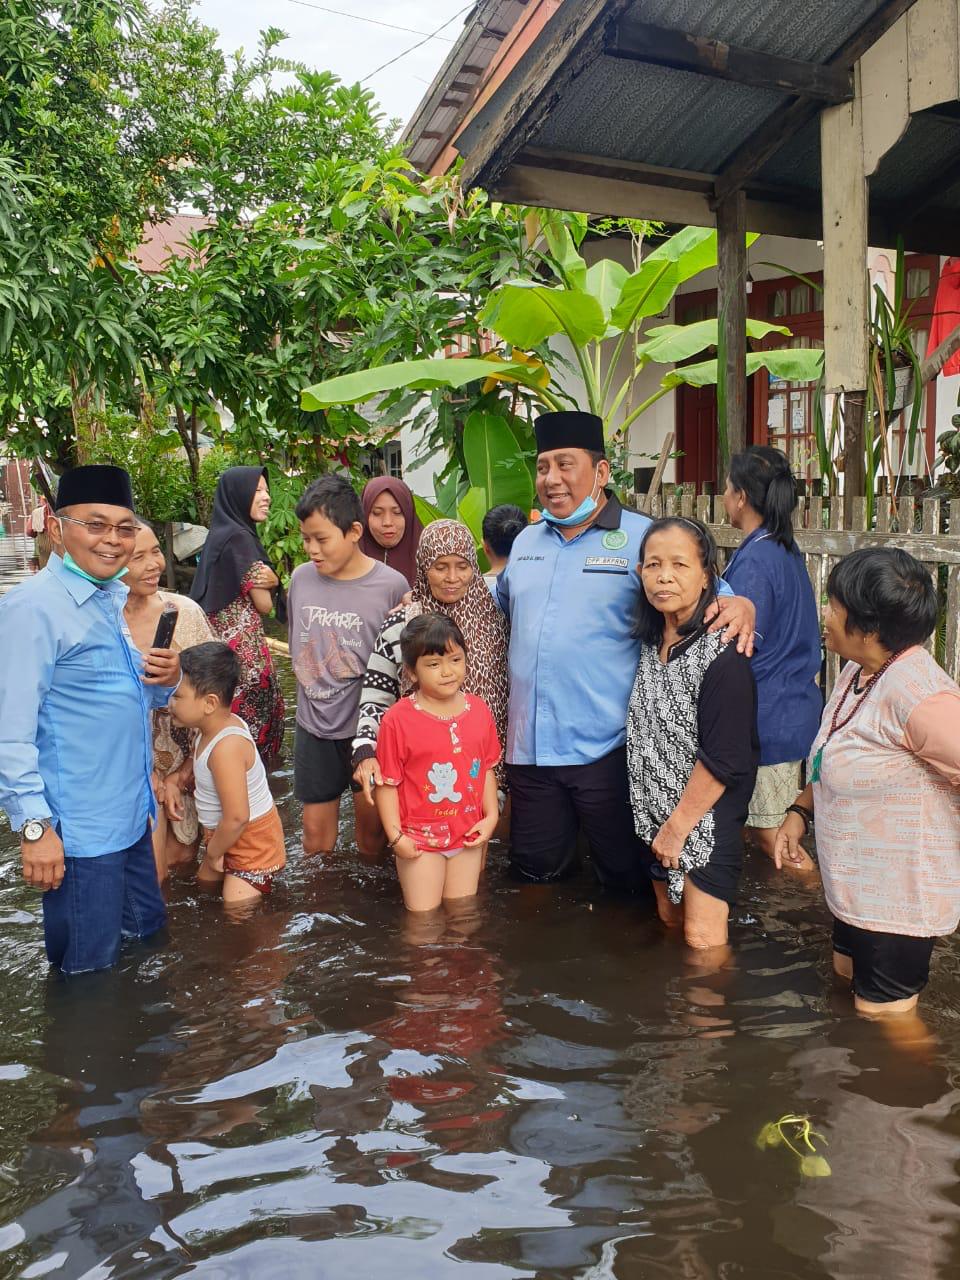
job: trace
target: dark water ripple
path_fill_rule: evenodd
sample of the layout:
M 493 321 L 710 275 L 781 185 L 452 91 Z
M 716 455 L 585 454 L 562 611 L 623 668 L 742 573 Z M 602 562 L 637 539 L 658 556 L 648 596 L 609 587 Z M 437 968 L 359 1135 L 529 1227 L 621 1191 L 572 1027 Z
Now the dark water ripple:
M 580 1277 L 584 1280 L 811 1280 L 815 1277 L 930 1278 L 959 1274 L 957 1069 L 960 1062 L 960 946 L 940 943 L 924 1012 L 927 1039 L 905 1047 L 855 1016 L 829 976 L 825 911 L 815 890 L 781 882 L 754 861 L 746 877 L 729 960 L 719 971 L 704 970 L 637 905 L 602 901 L 587 878 L 551 890 L 518 889 L 502 875 L 503 853 L 494 854 L 482 899 L 424 927 L 405 920 L 391 867 L 363 864 L 350 846 L 322 867 L 300 861 L 288 771 L 273 778 L 290 834 L 287 882 L 252 919 L 232 923 L 184 877 L 170 887 L 170 938 L 126 951 L 119 971 L 64 984 L 47 978 L 39 932 L 39 899 L 19 882 L 7 833 L 0 858 L 0 1275 L 31 1277 L 342 1277 Z M 758 1151 L 753 1141 L 762 1124 L 793 1110 L 811 1114 L 828 1140 L 832 1177 L 802 1180 L 788 1151 Z

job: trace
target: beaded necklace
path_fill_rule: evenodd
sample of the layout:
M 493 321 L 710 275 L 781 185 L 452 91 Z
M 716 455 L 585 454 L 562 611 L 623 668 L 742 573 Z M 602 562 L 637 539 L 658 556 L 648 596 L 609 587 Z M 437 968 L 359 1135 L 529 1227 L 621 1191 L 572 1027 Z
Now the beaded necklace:
M 857 711 L 863 704 L 886 670 L 902 655 L 903 651 L 889 655 L 863 691 L 859 687 L 859 679 L 862 674 L 861 666 L 847 686 L 834 711 L 827 735 L 813 758 L 810 782 L 815 783 L 821 780 L 821 768 L 824 749 L 836 732 L 848 725 Z M 854 702 L 850 710 L 844 719 L 840 718 L 848 696 L 856 685 L 855 692 L 860 695 L 859 700 Z

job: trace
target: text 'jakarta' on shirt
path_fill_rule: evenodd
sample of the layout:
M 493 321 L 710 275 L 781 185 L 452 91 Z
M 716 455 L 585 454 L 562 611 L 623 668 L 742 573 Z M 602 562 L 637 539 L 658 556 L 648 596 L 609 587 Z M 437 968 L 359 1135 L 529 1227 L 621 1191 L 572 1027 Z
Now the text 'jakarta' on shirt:
M 336 579 L 320 574 L 311 562 L 299 566 L 292 575 L 287 602 L 290 655 L 298 683 L 297 722 L 309 732 L 322 739 L 351 739 L 356 731 L 360 696 L 369 657 L 384 619 L 409 589 L 406 579 L 397 571 L 376 561 L 364 576 L 354 579 Z
M 510 692 L 506 758 L 509 763 L 546 766 L 586 764 L 600 759 L 625 743 L 627 710 L 641 646 L 633 631 L 642 586 L 637 569 L 641 541 L 652 520 L 624 508 L 612 492 L 607 490 L 607 502 L 592 525 L 569 541 L 545 520 L 529 525 L 517 537 L 507 566 L 498 580 L 496 598 L 512 624 L 509 653 Z
M 69 571 L 55 554 L 36 576 L 12 589 L 0 602 L 0 654 L 4 655 L 0 684 L 0 803 L 15 830 L 28 820 L 49 817 L 59 824 L 66 856 L 90 857 L 123 850 L 140 838 L 155 808 L 150 776 L 152 761 L 150 710 L 167 705 L 172 689 L 142 684 L 142 657 L 134 646 L 122 614 L 128 589 L 117 581 L 98 586 Z
M 757 641 L 752 663 L 757 686 L 758 724 L 762 766 L 804 760 L 819 726 L 823 699 L 816 681 L 821 665 L 821 629 L 816 601 L 802 555 L 779 544 L 762 525 L 745 538 L 729 561 L 723 576 L 737 595 L 750 599 L 755 604 Z

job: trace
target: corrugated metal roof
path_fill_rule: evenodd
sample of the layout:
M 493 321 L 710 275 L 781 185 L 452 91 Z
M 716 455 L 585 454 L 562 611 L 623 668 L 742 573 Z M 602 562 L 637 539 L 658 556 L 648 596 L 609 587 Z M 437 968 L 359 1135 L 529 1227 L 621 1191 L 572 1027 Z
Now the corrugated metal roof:
M 528 140 L 533 145 L 715 174 L 737 146 L 750 136 L 758 124 L 787 100 L 784 95 L 689 73 L 601 56 L 578 76 L 540 130 Z M 691 111 L 695 113 L 697 128 L 691 127 Z
M 632 22 L 723 42 L 740 50 L 824 66 L 842 51 L 845 68 L 909 9 L 911 0 L 628 0 L 603 6 L 592 0 L 564 0 L 507 75 L 494 74 L 477 108 L 457 135 L 456 145 L 466 159 L 466 178 L 522 197 L 564 199 L 563 174 L 577 178 L 598 211 L 631 199 L 607 180 L 617 177 L 690 194 L 690 200 L 676 199 L 672 206 L 707 210 L 705 180 L 717 179 L 716 198 L 743 184 L 759 228 L 790 225 L 815 235 L 822 177 L 816 91 L 798 98 L 756 84 L 771 84 L 771 75 L 743 58 L 734 81 L 654 63 L 686 60 L 666 39 L 651 61 L 629 58 Z M 908 228 L 918 248 L 939 249 L 950 241 L 953 214 L 960 211 L 960 105 L 956 123 L 942 118 L 950 109 L 915 117 L 905 137 L 885 156 L 871 182 L 871 225 L 885 234 Z M 764 125 L 777 124 L 785 112 L 786 138 L 758 170 L 750 164 L 750 141 L 760 138 L 759 155 L 769 155 L 777 136 L 764 140 Z M 611 24 L 616 21 L 624 53 L 613 57 L 617 36 Z M 912 217 L 911 199 L 919 204 L 922 216 Z M 930 185 L 942 174 L 942 191 Z M 591 156 L 602 171 L 591 170 Z
M 814 192 L 819 191 L 821 182 L 820 141 L 820 119 L 815 119 L 803 129 L 760 170 L 756 178 L 757 184 L 765 184 L 807 188 Z
M 640 0 L 629 13 L 636 20 L 719 40 L 756 51 L 794 59 L 820 63 L 826 61 L 854 31 L 858 30 L 880 6 L 881 0 L 727 0 Z
M 522 16 L 529 0 L 480 0 L 465 20 L 463 31 L 401 135 L 409 157 L 416 168 L 427 171 L 451 137 L 474 101 L 485 74 L 503 42 Z
M 602 55 L 581 70 L 566 86 L 555 108 L 523 144 L 710 174 L 718 174 L 737 149 L 792 99 L 785 94 L 685 71 Z M 642 22 L 713 39 L 756 52 L 820 64 L 827 62 L 885 5 L 884 0 L 639 0 L 624 13 L 623 24 Z M 802 154 L 785 160 L 797 186 L 811 183 L 818 141 L 806 139 Z M 456 144 L 464 155 L 470 155 L 480 118 L 468 124 Z M 519 68 L 504 83 L 498 94 L 507 95 Z
M 904 136 L 882 159 L 870 183 L 871 196 L 882 201 L 908 202 L 912 194 L 926 187 L 931 180 L 957 162 L 960 152 L 960 121 L 945 120 L 934 114 L 925 113 L 914 116 Z M 950 202 L 944 203 L 946 193 L 938 193 L 936 200 L 937 207 L 950 207 Z

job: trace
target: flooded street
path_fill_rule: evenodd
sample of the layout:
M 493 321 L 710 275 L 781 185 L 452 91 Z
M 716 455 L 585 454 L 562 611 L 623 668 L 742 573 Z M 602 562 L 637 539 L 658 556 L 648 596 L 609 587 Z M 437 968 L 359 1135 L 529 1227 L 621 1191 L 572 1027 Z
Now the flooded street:
M 119 971 L 63 982 L 49 979 L 42 949 L 39 894 L 22 886 L 11 833 L 0 831 L 0 1275 L 31 1277 L 382 1277 L 479 1280 L 528 1276 L 618 1280 L 952 1276 L 960 1269 L 959 1147 L 960 947 L 954 939 L 937 945 L 930 990 L 920 1003 L 929 1038 L 903 1047 L 860 1018 L 829 976 L 827 915 L 817 890 L 779 879 L 755 855 L 748 860 L 727 963 L 716 972 L 692 967 L 690 954 L 638 905 L 601 899 L 588 876 L 555 888 L 517 887 L 504 877 L 505 851 L 493 849 L 481 899 L 426 927 L 407 922 L 391 864 L 361 863 L 344 822 L 342 853 L 305 866 L 288 768 L 272 777 L 285 825 L 290 865 L 276 893 L 251 920 L 229 923 L 187 875 L 171 882 L 169 935 L 125 950 Z M 805 1180 L 789 1150 L 756 1148 L 760 1127 L 790 1112 L 809 1114 L 826 1139 L 832 1176 Z

